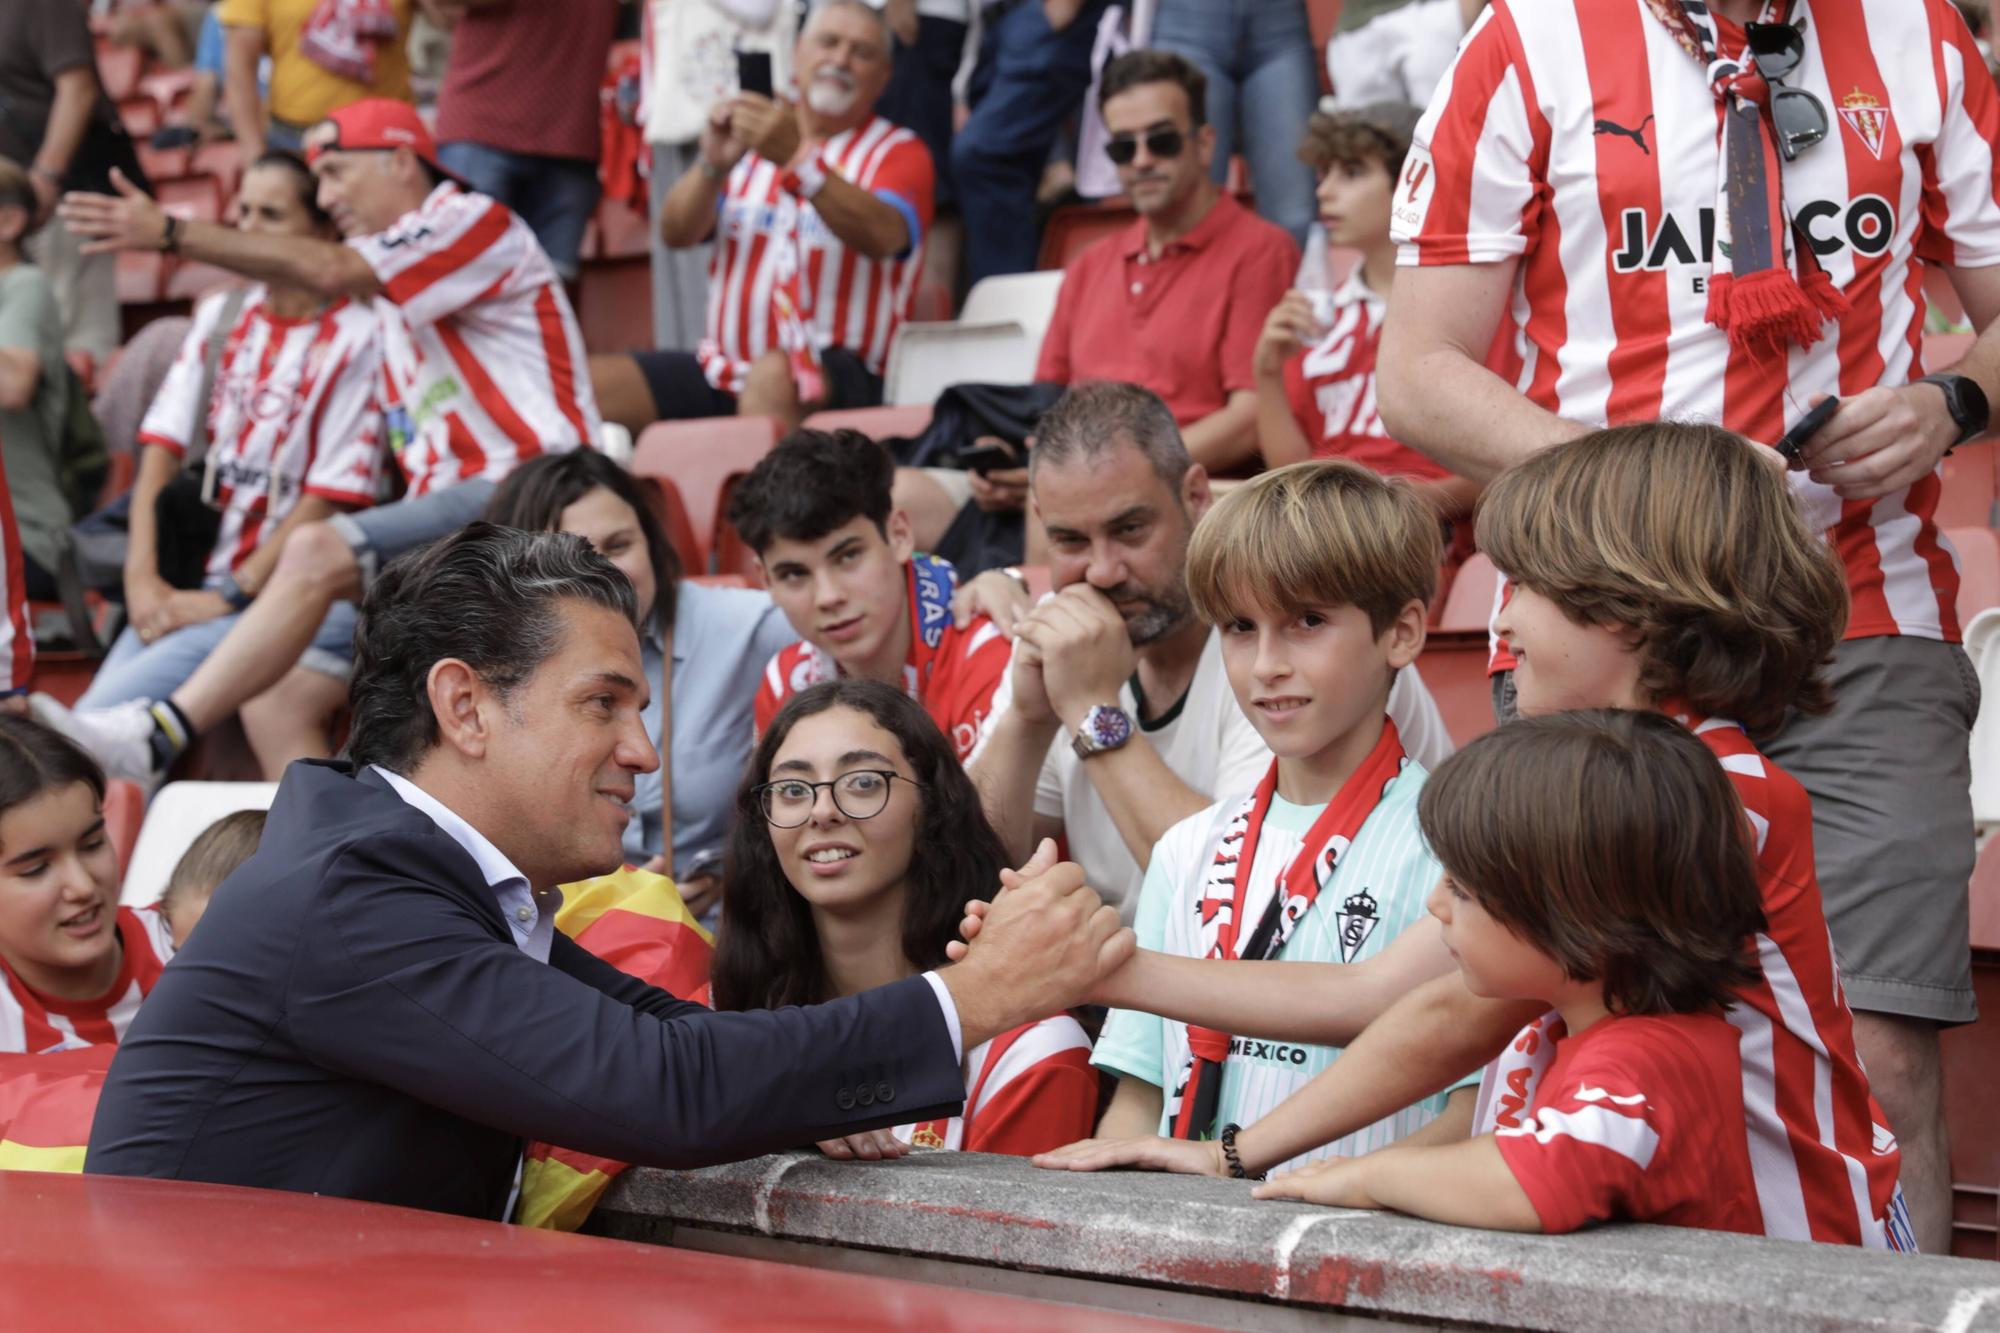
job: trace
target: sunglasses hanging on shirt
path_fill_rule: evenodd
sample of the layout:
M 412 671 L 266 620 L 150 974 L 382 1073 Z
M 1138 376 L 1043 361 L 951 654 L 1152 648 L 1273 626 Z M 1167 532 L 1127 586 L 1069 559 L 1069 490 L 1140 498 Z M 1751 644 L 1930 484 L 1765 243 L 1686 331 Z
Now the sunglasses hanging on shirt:
M 1757 71 L 1770 87 L 1770 117 L 1778 149 L 1787 162 L 1825 139 L 1831 125 L 1824 105 L 1811 91 L 1785 86 L 1782 80 L 1796 69 L 1805 56 L 1804 36 L 1796 27 L 1781 23 L 1751 22 L 1744 25 L 1747 41 Z
M 1177 158 L 1185 148 L 1186 134 L 1175 127 L 1149 129 L 1143 136 L 1126 133 L 1112 134 L 1105 146 L 1106 155 L 1116 166 L 1128 166 L 1135 160 L 1138 146 L 1142 141 L 1151 157 L 1164 160 Z

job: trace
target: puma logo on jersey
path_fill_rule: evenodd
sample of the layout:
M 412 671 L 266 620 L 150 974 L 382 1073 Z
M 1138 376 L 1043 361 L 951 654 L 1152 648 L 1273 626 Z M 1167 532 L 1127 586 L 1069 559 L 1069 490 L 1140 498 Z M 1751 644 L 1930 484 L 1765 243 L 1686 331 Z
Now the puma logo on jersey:
M 1649 113 L 1636 128 L 1628 128 L 1608 119 L 1600 118 L 1595 121 L 1594 135 L 1599 136 L 1613 134 L 1630 139 L 1646 155 L 1650 157 L 1651 153 L 1644 137 L 1644 130 L 1655 118 Z
M 1683 214 L 1668 212 L 1657 219 L 1645 208 L 1626 208 L 1620 215 L 1619 247 L 1612 256 L 1614 272 L 1661 271 L 1672 265 L 1713 264 L 1716 247 L 1716 213 L 1713 207 L 1701 207 L 1691 221 Z M 1896 215 L 1890 203 L 1880 195 L 1865 194 L 1843 205 L 1822 199 L 1806 201 L 1793 212 L 1795 230 L 1821 259 L 1849 248 L 1867 258 L 1887 252 L 1896 232 Z

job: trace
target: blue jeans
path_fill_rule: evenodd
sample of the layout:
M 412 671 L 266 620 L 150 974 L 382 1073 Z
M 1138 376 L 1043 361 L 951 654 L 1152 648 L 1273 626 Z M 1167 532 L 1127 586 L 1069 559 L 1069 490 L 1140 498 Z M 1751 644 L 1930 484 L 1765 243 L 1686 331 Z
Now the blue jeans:
M 598 202 L 601 187 L 596 164 L 583 160 L 516 153 L 468 141 L 443 144 L 438 151 L 444 167 L 463 178 L 474 190 L 504 204 L 527 221 L 560 277 L 573 280 L 578 273 L 581 243 L 587 223 Z
M 1296 156 L 1307 118 L 1315 108 L 1320 86 L 1306 8 L 1302 0 L 1160 0 L 1151 37 L 1154 48 L 1177 52 L 1200 67 L 1208 79 L 1207 114 L 1217 133 L 1213 178 L 1223 181 L 1232 154 L 1240 150 L 1247 159 L 1259 214 L 1289 231 L 1301 246 L 1317 213 L 1312 172 Z
M 1038 237 L 1035 221 L 1035 192 L 1057 134 L 1082 101 L 1091 77 L 1090 58 L 1106 0 L 1087 0 L 1077 18 L 1061 32 L 1051 31 L 1040 0 L 1011 0 L 989 11 L 969 91 L 970 119 L 951 144 L 952 177 L 966 226 L 969 279 L 1033 270 L 1037 261 Z
M 241 618 L 238 613 L 181 628 L 150 644 L 144 644 L 130 625 L 119 634 L 78 705 L 79 709 L 97 709 L 141 699 L 152 701 L 165 699 L 186 682 Z M 343 675 L 351 657 L 357 609 L 349 602 L 337 602 L 328 612 L 301 664 L 330 675 Z

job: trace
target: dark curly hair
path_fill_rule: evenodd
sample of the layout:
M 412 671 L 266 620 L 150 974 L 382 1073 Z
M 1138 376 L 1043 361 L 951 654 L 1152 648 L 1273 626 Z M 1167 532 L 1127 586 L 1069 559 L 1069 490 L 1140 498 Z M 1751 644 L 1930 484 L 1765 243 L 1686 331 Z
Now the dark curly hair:
M 1823 714 L 1833 701 L 1822 672 L 1846 627 L 1849 605 L 1845 574 L 1828 544 L 1807 522 L 1784 479 L 1755 444 L 1711 424 L 1652 422 L 1599 430 L 1542 451 L 1501 475 L 1483 496 L 1476 516 L 1477 545 L 1507 577 L 1547 598 L 1577 623 L 1626 628 L 1638 635 L 1642 685 L 1657 701 L 1679 700 L 1709 716 L 1732 719 L 1756 736 L 1776 730 L 1790 709 Z
M 500 483 L 487 505 L 484 517 L 492 524 L 529 531 L 558 531 L 563 511 L 594 490 L 606 489 L 634 510 L 654 573 L 656 590 L 652 614 L 663 631 L 674 623 L 678 583 L 683 571 L 678 553 L 667 538 L 658 516 L 659 492 L 651 483 L 643 482 L 606 456 L 590 448 L 577 448 L 558 453 L 544 453 L 515 469 Z
M 711 968 L 712 997 L 718 1010 L 744 1010 L 823 1002 L 832 998 L 809 905 L 793 887 L 779 862 L 755 788 L 768 780 L 773 759 L 798 721 L 840 706 L 861 713 L 895 737 L 917 781 L 923 786 L 907 882 L 902 938 L 903 955 L 919 970 L 946 963 L 945 946 L 956 937 L 967 899 L 990 896 L 998 888 L 998 871 L 1008 864 L 1003 845 L 983 813 L 977 790 L 957 759 L 953 746 L 920 705 L 894 686 L 865 679 L 845 678 L 811 687 L 790 699 L 777 715 L 752 756 L 737 793 L 735 818 L 724 880 L 724 924 Z
M 749 548 L 761 556 L 775 540 L 815 541 L 859 516 L 867 518 L 883 536 L 893 504 L 894 459 L 885 448 L 865 434 L 851 429 L 834 430 L 798 429 L 785 436 L 732 491 L 725 517 Z
M 1649 1015 L 1719 1011 L 1759 975 L 1752 936 L 1766 927 L 1747 818 L 1732 783 L 1713 753 L 1685 727 L 1660 713 L 1609 709 L 1573 711 L 1523 719 L 1481 736 L 1442 764 L 1421 790 L 1418 809 L 1422 833 L 1453 882 L 1500 924 L 1556 962 L 1573 980 L 1601 982 L 1606 1006 L 1616 1014 Z

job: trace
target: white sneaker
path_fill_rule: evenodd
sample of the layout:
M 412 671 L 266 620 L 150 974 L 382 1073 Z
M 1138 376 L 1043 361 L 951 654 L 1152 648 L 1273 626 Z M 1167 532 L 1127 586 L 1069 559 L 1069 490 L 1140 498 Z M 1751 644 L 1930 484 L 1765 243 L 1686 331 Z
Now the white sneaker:
M 155 771 L 152 741 L 155 727 L 148 700 L 136 700 L 106 708 L 83 711 L 73 710 L 47 695 L 39 692 L 29 695 L 30 710 L 37 720 L 68 737 L 96 759 L 110 777 L 138 782 L 150 792 L 164 775 Z

